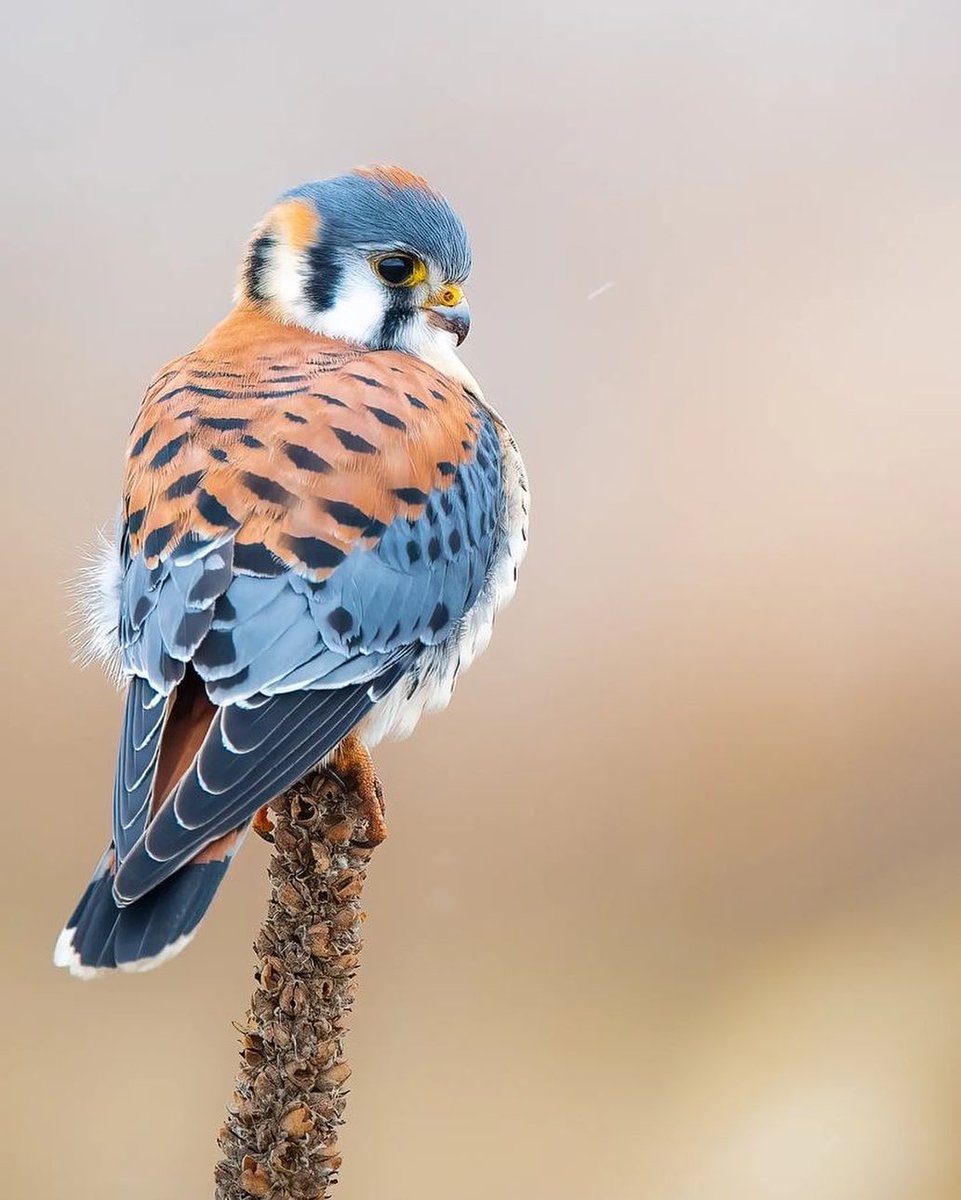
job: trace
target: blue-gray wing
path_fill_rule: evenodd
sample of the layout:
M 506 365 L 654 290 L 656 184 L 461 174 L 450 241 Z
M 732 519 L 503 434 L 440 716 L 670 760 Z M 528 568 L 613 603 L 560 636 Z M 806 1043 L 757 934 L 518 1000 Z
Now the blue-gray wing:
M 125 543 L 120 626 L 124 666 L 132 674 L 120 750 L 114 824 L 120 864 L 115 886 L 118 897 L 129 902 L 155 886 L 210 842 L 240 825 L 332 749 L 405 674 L 424 648 L 447 639 L 481 593 L 492 561 L 501 510 L 501 456 L 496 431 L 486 415 L 478 422 L 476 452 L 433 492 L 417 497 L 416 517 L 401 515 L 351 550 L 323 581 L 280 561 L 267 548 L 241 544 L 233 527 L 218 536 L 186 536 L 152 567 Z M 165 723 L 158 717 L 188 670 L 201 679 L 215 711 L 192 765 L 166 797 L 153 797 L 151 789 Z

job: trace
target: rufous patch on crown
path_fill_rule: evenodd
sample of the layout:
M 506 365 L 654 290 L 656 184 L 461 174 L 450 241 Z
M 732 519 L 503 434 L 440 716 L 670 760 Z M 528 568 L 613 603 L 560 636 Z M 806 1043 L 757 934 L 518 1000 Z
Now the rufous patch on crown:
M 435 194 L 435 189 L 422 177 L 401 167 L 393 165 L 372 165 L 356 168 L 353 173 L 370 178 L 387 185 L 402 188 L 414 188 Z
M 291 199 L 282 202 L 276 206 L 269 215 L 267 224 L 271 227 L 282 242 L 297 250 L 303 250 L 316 242 L 321 223 L 319 215 L 313 205 L 303 199 Z

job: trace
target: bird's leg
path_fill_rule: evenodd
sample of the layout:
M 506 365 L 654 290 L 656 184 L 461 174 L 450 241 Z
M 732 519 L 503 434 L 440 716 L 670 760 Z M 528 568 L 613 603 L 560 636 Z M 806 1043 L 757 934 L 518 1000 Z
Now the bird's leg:
M 368 846 L 378 845 L 386 839 L 388 830 L 385 819 L 385 806 L 382 787 L 368 749 L 356 734 L 350 733 L 342 740 L 327 762 L 327 770 L 331 772 L 356 794 L 361 822 L 366 825 L 366 838 L 357 844 Z
M 253 819 L 252 823 L 252 827 L 255 833 L 268 842 L 273 842 L 274 824 L 269 814 L 269 805 L 264 805 L 258 810 Z

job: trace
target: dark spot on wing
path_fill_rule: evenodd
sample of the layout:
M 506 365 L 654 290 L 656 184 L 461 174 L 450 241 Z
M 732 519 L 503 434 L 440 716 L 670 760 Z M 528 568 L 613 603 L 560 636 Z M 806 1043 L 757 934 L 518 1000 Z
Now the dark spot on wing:
M 327 619 L 329 626 L 338 634 L 343 635 L 349 632 L 352 628 L 354 623 L 352 614 L 345 608 L 341 606 L 334 609 L 329 615 Z
M 217 667 L 228 666 L 236 660 L 236 651 L 232 631 L 212 629 L 204 639 L 197 651 L 196 656 L 197 660 L 207 667 Z

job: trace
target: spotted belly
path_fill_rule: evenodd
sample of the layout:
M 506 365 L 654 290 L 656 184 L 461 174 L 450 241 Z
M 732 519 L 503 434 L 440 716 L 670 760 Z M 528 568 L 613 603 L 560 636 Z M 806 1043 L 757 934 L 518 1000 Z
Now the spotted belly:
M 529 510 L 529 489 L 523 461 L 512 435 L 496 413 L 485 404 L 494 422 L 501 448 L 503 491 L 495 544 L 485 582 L 476 602 L 441 643 L 424 649 L 411 670 L 391 692 L 372 709 L 358 730 L 365 743 L 371 747 L 385 739 L 399 739 L 411 735 L 422 714 L 442 710 L 449 703 L 460 672 L 468 667 L 489 643 L 496 614 L 512 597 L 516 589 L 519 568 L 527 549 Z

